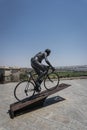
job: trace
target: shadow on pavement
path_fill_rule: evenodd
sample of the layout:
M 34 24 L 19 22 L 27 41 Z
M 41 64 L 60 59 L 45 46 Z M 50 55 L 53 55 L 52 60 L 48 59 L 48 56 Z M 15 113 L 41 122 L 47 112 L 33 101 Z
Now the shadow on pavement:
M 44 107 L 55 104 L 55 103 L 60 102 L 66 100 L 64 98 L 59 96 L 54 96 L 56 97 L 51 97 L 47 99 L 46 100 L 44 103 Z

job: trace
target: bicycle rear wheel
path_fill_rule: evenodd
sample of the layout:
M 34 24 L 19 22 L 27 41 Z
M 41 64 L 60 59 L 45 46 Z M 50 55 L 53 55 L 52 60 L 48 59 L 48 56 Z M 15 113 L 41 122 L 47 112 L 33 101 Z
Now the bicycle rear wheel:
M 25 80 L 26 81 L 21 81 L 21 82 L 17 84 L 14 90 L 14 94 L 15 98 L 19 101 L 23 101 L 24 99 L 28 97 L 29 98 L 30 98 L 34 95 L 35 91 L 34 88 L 34 84 L 32 82 Z
M 59 84 L 59 75 L 55 72 L 51 72 L 50 74 L 49 72 L 44 80 L 44 85 L 47 90 L 52 90 L 57 88 Z

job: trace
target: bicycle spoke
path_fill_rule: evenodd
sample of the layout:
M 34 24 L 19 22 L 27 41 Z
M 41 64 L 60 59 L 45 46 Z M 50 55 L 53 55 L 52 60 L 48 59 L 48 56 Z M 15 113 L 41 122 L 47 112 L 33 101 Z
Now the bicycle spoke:
M 14 95 L 17 100 L 20 101 L 26 98 L 27 97 L 31 97 L 34 93 L 34 86 L 32 82 L 24 81 L 23 81 L 19 83 L 16 87 L 14 91 Z

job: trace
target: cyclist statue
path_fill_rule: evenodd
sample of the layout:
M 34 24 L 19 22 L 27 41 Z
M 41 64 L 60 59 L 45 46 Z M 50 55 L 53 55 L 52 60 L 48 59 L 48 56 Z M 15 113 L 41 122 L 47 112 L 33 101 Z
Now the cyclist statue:
M 52 69 L 55 70 L 55 69 L 48 60 L 47 58 L 50 54 L 51 53 L 51 50 L 50 49 L 46 49 L 44 52 L 40 52 L 36 54 L 34 57 L 31 58 L 31 65 L 32 67 L 35 71 L 37 73 L 38 76 L 38 78 L 36 79 L 36 86 L 35 89 L 37 92 L 40 92 L 41 91 L 40 85 L 42 81 L 41 81 L 41 79 L 46 72 L 48 66 L 50 66 Z M 47 63 L 47 65 L 42 64 L 42 61 L 45 60 L 45 62 Z M 47 66 L 48 65 L 48 66 Z

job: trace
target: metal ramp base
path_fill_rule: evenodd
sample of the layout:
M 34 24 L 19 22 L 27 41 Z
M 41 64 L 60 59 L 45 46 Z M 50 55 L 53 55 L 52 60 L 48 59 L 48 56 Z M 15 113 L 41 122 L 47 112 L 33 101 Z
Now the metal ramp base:
M 20 113 L 22 113 L 20 114 L 24 113 L 25 110 L 28 110 L 28 112 L 37 108 L 39 108 L 43 106 L 44 102 L 49 95 L 50 97 L 50 95 L 55 93 L 66 88 L 70 86 L 69 84 L 65 84 L 63 83 L 59 85 L 56 89 L 48 91 L 49 90 L 42 91 L 41 93 L 34 95 L 35 96 L 31 99 L 27 98 L 25 99 L 21 102 L 16 102 L 10 105 L 10 108 L 9 113 L 11 118 L 13 118 Z

